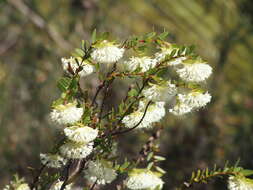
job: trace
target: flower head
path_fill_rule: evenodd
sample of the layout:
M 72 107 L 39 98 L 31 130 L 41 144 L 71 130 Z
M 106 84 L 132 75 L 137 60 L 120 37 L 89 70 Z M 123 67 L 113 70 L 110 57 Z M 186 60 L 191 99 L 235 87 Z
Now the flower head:
M 253 180 L 251 179 L 245 178 L 247 177 L 237 176 L 230 176 L 228 182 L 228 189 L 231 190 L 252 190 L 253 188 Z
M 192 107 L 191 107 L 188 105 L 181 102 L 177 102 L 175 106 L 173 108 L 169 109 L 169 112 L 177 116 L 181 116 L 192 111 Z
M 62 181 L 58 181 L 48 190 L 60 190 L 62 185 L 63 185 L 64 182 Z M 68 185 L 66 185 L 65 190 L 71 190 L 71 186 L 73 185 L 70 184 Z
M 157 60 L 155 59 L 150 58 L 150 57 L 145 56 L 143 57 L 131 57 L 129 61 L 125 61 L 124 64 L 125 69 L 128 71 L 132 72 L 136 70 L 137 68 L 141 68 L 141 72 L 145 72 L 155 67 L 157 63 Z
M 81 119 L 81 118 L 83 114 L 83 108 L 77 108 L 75 103 L 69 103 L 65 105 L 61 105 L 55 106 L 55 107 L 50 114 L 52 121 L 53 121 L 59 124 L 73 124 Z
M 72 141 L 76 142 L 87 143 L 94 140 L 97 136 L 98 134 L 98 130 L 87 126 L 81 126 L 83 127 L 77 126 L 72 126 L 64 129 L 64 132 L 67 137 Z
M 166 81 L 167 82 L 165 82 L 161 84 L 150 84 L 150 88 L 149 86 L 148 88 L 143 90 L 143 94 L 147 99 L 155 101 L 163 101 L 165 102 L 169 100 L 174 96 L 176 95 L 177 89 L 176 85 Z
M 88 164 L 88 168 L 86 172 L 86 176 L 85 177 L 92 182 L 98 181 L 97 182 L 97 184 L 101 184 L 103 185 L 107 183 L 111 183 L 116 177 L 117 175 L 116 171 L 112 168 L 112 163 L 107 161 L 101 160 L 102 161 L 97 160 L 95 161 L 90 161 Z
M 122 58 L 125 50 L 122 48 L 120 48 L 112 43 L 105 40 L 106 41 L 104 41 L 97 45 L 96 46 L 94 50 L 91 54 L 91 57 L 95 62 L 100 63 L 109 64 L 117 62 L 118 60 Z
M 208 92 L 204 93 L 198 92 L 191 92 L 187 94 L 178 94 L 179 100 L 190 107 L 194 108 L 192 109 L 197 108 L 204 107 L 205 105 L 211 101 L 211 96 Z
M 25 182 L 23 178 L 19 178 L 16 174 L 14 177 L 14 180 L 10 182 L 10 184 L 5 186 L 3 189 L 4 190 L 30 190 L 30 188 L 28 184 L 26 183 Z
M 65 159 L 59 155 L 57 154 L 40 154 L 40 159 L 43 165 L 47 165 L 48 167 L 55 168 L 59 168 L 64 165 L 66 164 L 66 159 Z
M 206 80 L 212 73 L 212 66 L 211 68 L 208 64 L 202 63 L 184 63 L 182 68 L 177 69 L 177 73 L 182 80 L 189 82 L 200 82 Z
M 168 56 L 173 52 L 171 51 L 178 50 L 178 48 L 172 47 L 172 44 L 168 44 L 170 43 L 166 44 L 163 44 L 166 46 L 161 47 L 159 52 L 155 53 L 155 58 L 156 58 L 158 62 L 165 61 L 166 56 Z
M 88 143 L 78 143 L 69 141 L 60 147 L 60 151 L 61 155 L 67 158 L 72 159 L 81 159 L 87 157 L 92 152 L 93 148 L 93 142 Z
M 69 68 L 70 66 L 74 73 L 80 68 L 81 70 L 77 73 L 82 77 L 84 77 L 93 73 L 95 69 L 93 65 L 90 64 L 86 61 L 82 61 L 82 58 L 80 57 L 77 58 L 71 57 L 69 59 L 63 58 L 61 59 L 63 68 L 66 73 L 73 74 L 69 72 Z
M 143 169 L 135 169 L 133 172 L 129 173 L 129 176 L 126 181 L 126 185 L 129 189 L 134 190 L 140 190 L 147 189 L 149 190 L 162 189 L 164 182 L 163 182 L 158 174 L 149 170 Z
M 156 102 L 150 105 L 149 106 L 147 109 L 146 114 L 145 111 L 147 104 L 146 102 L 141 101 L 139 105 L 139 106 L 138 110 L 126 116 L 122 121 L 122 122 L 127 128 L 131 128 L 138 124 L 141 121 L 141 122 L 137 128 L 139 128 L 138 129 L 151 127 L 154 122 L 157 122 L 162 119 L 165 115 L 165 102 Z M 144 112 L 145 113 L 145 117 L 144 114 Z

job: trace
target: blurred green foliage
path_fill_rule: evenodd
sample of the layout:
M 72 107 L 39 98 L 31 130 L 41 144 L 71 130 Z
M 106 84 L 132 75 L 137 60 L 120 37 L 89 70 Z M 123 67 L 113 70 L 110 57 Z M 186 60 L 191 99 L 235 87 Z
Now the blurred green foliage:
M 114 33 L 120 40 L 131 34 L 141 34 L 153 31 L 170 31 L 170 40 L 183 44 L 195 44 L 199 54 L 209 62 L 215 70 L 210 85 L 213 101 L 205 110 L 180 118 L 168 114 L 163 124 L 167 132 L 162 136 L 161 147 L 162 153 L 168 160 L 162 164 L 167 172 L 165 179 L 167 183 L 165 189 L 175 188 L 191 175 L 191 171 L 216 164 L 221 165 L 227 160 L 234 162 L 240 157 L 242 167 L 253 169 L 253 155 L 251 151 L 253 147 L 253 89 L 253 53 L 253 2 L 249 0 L 98 0 L 42 0 L 6 0 L 0 2 L 0 147 L 0 186 L 6 183 L 15 172 L 25 176 L 31 176 L 33 171 L 26 166 L 34 167 L 38 166 L 39 160 L 38 156 L 40 152 L 46 152 L 57 137 L 57 129 L 48 119 L 51 102 L 59 96 L 59 92 L 56 87 L 57 80 L 62 74 L 60 58 L 64 56 L 68 56 L 70 51 L 79 46 L 82 39 L 90 40 L 92 31 L 95 27 L 99 32 L 107 31 Z M 132 143 L 144 142 L 147 137 L 143 134 L 138 140 L 135 134 L 122 139 L 123 152 L 133 156 L 141 146 Z M 217 180 L 213 185 L 201 186 L 195 186 L 194 189 L 226 189 L 224 182 Z M 93 88 L 97 85 L 98 81 L 92 78 L 82 82 L 86 87 Z M 121 97 L 123 92 L 119 92 L 120 84 L 115 87 L 110 96 Z M 113 99 L 108 105 L 115 104 Z

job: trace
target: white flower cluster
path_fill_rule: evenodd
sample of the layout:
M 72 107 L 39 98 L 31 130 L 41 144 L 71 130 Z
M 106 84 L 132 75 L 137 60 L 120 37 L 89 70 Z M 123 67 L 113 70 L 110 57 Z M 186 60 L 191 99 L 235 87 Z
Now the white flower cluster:
M 128 115 L 123 118 L 122 123 L 128 128 L 132 128 L 136 125 L 141 121 L 137 128 L 139 128 L 138 129 L 151 127 L 154 122 L 157 122 L 161 120 L 165 115 L 165 102 L 157 102 L 153 103 L 147 108 L 146 113 L 145 112 L 145 111 L 147 104 L 147 103 L 142 101 L 139 103 L 139 107 L 138 110 Z M 144 113 L 145 115 L 145 117 L 143 119 Z
M 72 126 L 64 128 L 64 132 L 69 141 L 68 141 L 63 145 L 60 148 L 60 152 L 64 157 L 68 158 L 77 159 L 81 159 L 86 157 L 92 152 L 94 143 L 92 141 L 96 138 L 98 134 L 98 130 L 87 126 Z
M 144 57 L 131 57 L 129 61 L 125 61 L 123 64 L 123 65 L 127 71 L 133 72 L 134 71 L 138 68 L 142 69 L 141 70 L 141 72 L 145 72 L 155 67 L 157 63 L 157 60 L 146 56 L 142 56 Z
M 104 161 L 95 160 L 97 161 L 90 161 L 88 164 L 88 168 L 85 173 L 86 174 L 85 176 L 89 181 L 94 183 L 96 180 L 97 184 L 105 185 L 107 182 L 108 184 L 110 183 L 117 177 L 117 173 L 116 172 L 112 167 L 112 166 L 111 162 L 106 161 L 102 160 Z
M 30 190 L 30 186 L 29 188 L 28 184 L 24 183 L 22 184 L 21 184 L 16 187 L 10 186 L 11 185 L 7 185 L 2 189 L 5 190 Z
M 187 94 L 178 94 L 177 97 L 177 102 L 175 106 L 171 109 L 168 111 L 176 115 L 182 115 L 192 111 L 193 110 L 198 109 L 205 106 L 205 105 L 211 101 L 211 96 L 208 92 L 204 93 L 200 92 L 196 91 L 198 92 L 191 92 Z
M 165 102 L 169 100 L 176 95 L 177 91 L 177 89 L 176 85 L 171 83 L 170 81 L 167 81 L 161 84 L 150 84 L 150 87 L 147 88 L 143 90 L 143 94 L 148 100 L 157 101 L 161 101 Z
M 93 148 L 93 142 L 87 143 L 79 143 L 70 141 L 68 142 L 67 142 L 60 147 L 60 151 L 61 155 L 67 158 L 72 159 L 81 159 L 87 157 L 92 152 Z
M 167 66 L 176 66 L 176 71 L 179 76 L 183 81 L 190 82 L 201 82 L 207 79 L 212 73 L 212 67 L 200 60 L 187 60 L 187 58 L 183 52 L 180 56 L 175 56 L 178 54 L 176 54 L 171 58 L 167 61 L 165 60 L 166 56 L 171 54 L 173 50 L 178 50 L 177 48 L 173 48 L 170 44 L 169 47 L 160 49 L 162 51 L 155 54 L 155 59 L 159 62 L 166 61 Z
M 122 48 L 120 48 L 112 43 L 105 40 L 106 41 L 101 42 L 93 51 L 92 50 L 91 57 L 95 62 L 100 63 L 109 64 L 114 63 L 121 59 L 123 56 L 125 50 Z
M 59 168 L 66 164 L 67 160 L 62 157 L 58 154 L 42 154 L 41 152 L 40 157 L 40 159 L 42 164 L 47 166 L 48 167 L 55 168 Z
M 151 190 L 161 190 L 163 186 L 164 183 L 158 175 L 154 172 L 147 170 L 140 170 L 136 169 L 136 171 L 130 173 L 128 179 L 127 177 L 126 184 L 127 188 L 128 188 L 132 190 L 142 190 L 146 189 Z
M 21 179 L 17 178 L 19 177 L 17 176 L 16 175 L 15 180 L 11 181 L 9 185 L 7 185 L 2 189 L 5 190 L 30 190 L 30 188 L 28 184 L 26 183 L 25 182 L 23 178 Z
M 64 182 L 62 181 L 58 181 L 48 190 L 60 190 L 62 185 L 63 185 Z M 67 185 L 66 186 L 64 190 L 71 190 L 72 189 L 71 186 L 73 185 L 69 184 Z
M 51 112 L 50 114 L 51 120 L 59 124 L 65 124 L 63 125 L 69 124 L 73 124 L 81 119 L 81 118 L 83 114 L 83 108 L 78 108 L 75 103 L 69 103 L 65 105 L 62 105 L 64 104 L 56 106 Z
M 201 82 L 207 79 L 212 73 L 212 67 L 205 63 L 184 63 L 182 68 L 177 69 L 177 71 L 176 71 L 181 79 L 187 82 Z
M 98 130 L 87 126 L 72 126 L 70 127 L 66 127 L 64 130 L 65 135 L 67 136 L 69 140 L 80 143 L 87 143 L 92 141 L 96 138 L 98 134 Z
M 79 69 L 81 70 L 77 73 L 82 77 L 84 77 L 91 74 L 95 71 L 95 67 L 85 60 L 86 61 L 82 61 L 82 58 L 78 57 L 79 58 L 70 57 L 69 59 L 63 58 L 61 59 L 63 68 L 66 73 L 71 74 L 73 74 L 69 72 L 69 68 L 70 69 L 75 73 L 76 73 L 78 68 Z
M 252 179 L 248 179 L 244 177 L 236 176 L 230 176 L 228 182 L 228 189 L 231 190 L 253 190 L 253 181 Z

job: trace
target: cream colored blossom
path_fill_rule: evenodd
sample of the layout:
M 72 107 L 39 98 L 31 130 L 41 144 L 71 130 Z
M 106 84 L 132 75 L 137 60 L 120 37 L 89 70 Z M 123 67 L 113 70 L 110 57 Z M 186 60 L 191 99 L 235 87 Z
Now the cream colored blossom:
M 73 124 L 81 119 L 83 112 L 83 108 L 78 108 L 75 103 L 69 103 L 65 105 L 59 105 L 57 106 L 51 111 L 50 116 L 52 120 L 53 121 L 59 124 Z
M 253 190 L 253 180 L 242 176 L 230 176 L 228 182 L 228 189 L 231 190 Z
M 169 112 L 177 116 L 181 116 L 188 113 L 192 111 L 192 107 L 190 107 L 190 106 L 186 104 L 181 102 L 177 102 L 175 106 L 173 108 L 169 109 Z
M 64 181 L 58 181 L 48 190 L 60 190 L 62 185 L 63 185 Z M 67 185 L 66 185 L 64 190 L 71 190 L 72 189 L 71 186 L 73 185 L 69 184 Z
M 59 149 L 62 156 L 71 159 L 81 159 L 87 157 L 92 152 L 93 148 L 93 142 L 87 143 L 89 144 L 85 143 L 68 142 L 64 144 Z
M 165 102 L 169 100 L 176 95 L 177 91 L 177 89 L 176 85 L 171 83 L 172 82 L 164 82 L 161 84 L 149 84 L 151 85 L 147 88 L 143 90 L 143 94 L 147 99 L 155 101 L 163 101 Z
M 84 173 L 86 174 L 85 177 L 91 182 L 95 182 L 96 180 L 97 184 L 100 184 L 105 185 L 107 182 L 108 184 L 110 183 L 115 179 L 117 175 L 116 171 L 112 168 L 112 163 L 107 161 L 102 160 L 102 161 L 97 160 L 95 161 L 90 161 L 88 164 L 88 168 L 86 172 Z
M 72 141 L 83 143 L 87 143 L 94 140 L 97 136 L 98 134 L 98 130 L 87 126 L 72 126 L 64 129 L 64 132 L 67 137 Z
M 202 63 L 184 63 L 182 68 L 178 68 L 176 72 L 182 80 L 189 82 L 201 82 L 207 79 L 212 73 L 212 66 L 211 68 L 208 64 Z
M 120 48 L 112 43 L 105 40 L 96 46 L 94 50 L 93 50 L 91 54 L 91 58 L 96 62 L 98 63 L 102 63 L 109 64 L 114 63 L 121 59 L 123 56 L 125 50 L 123 49 L 125 48 Z
M 126 181 L 126 187 L 132 190 L 145 190 L 143 189 L 150 190 L 161 190 L 163 186 L 164 183 L 157 173 L 153 172 L 149 170 L 139 169 L 137 169 L 135 170 L 129 174 L 129 176 Z
M 123 64 L 126 70 L 132 72 L 136 70 L 137 68 L 141 68 L 141 72 L 145 72 L 155 67 L 157 63 L 157 60 L 146 56 L 142 56 L 144 57 L 131 57 L 130 60 L 124 62 Z
M 205 105 L 211 101 L 211 96 L 208 92 L 204 93 L 198 92 L 191 92 L 187 94 L 178 94 L 179 100 L 193 109 L 202 107 L 207 106 Z
M 40 154 L 40 159 L 42 163 L 43 164 L 49 166 L 47 167 L 55 168 L 59 168 L 66 164 L 66 159 L 65 159 L 59 155 L 57 154 Z

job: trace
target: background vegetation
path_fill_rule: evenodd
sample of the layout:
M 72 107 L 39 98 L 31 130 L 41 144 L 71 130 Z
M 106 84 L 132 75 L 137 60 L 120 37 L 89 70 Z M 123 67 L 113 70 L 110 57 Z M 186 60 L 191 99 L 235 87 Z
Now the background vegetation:
M 62 74 L 60 58 L 64 56 L 69 56 L 69 52 L 80 45 L 81 39 L 89 39 L 94 28 L 101 32 L 108 31 L 122 39 L 129 35 L 166 30 L 171 33 L 170 41 L 184 44 L 195 44 L 200 55 L 207 60 L 214 69 L 214 74 L 210 81 L 210 91 L 213 96 L 213 101 L 206 109 L 180 118 L 168 114 L 163 123 L 166 131 L 163 135 L 161 143 L 162 155 L 168 159 L 162 164 L 167 173 L 164 179 L 167 183 L 164 189 L 173 189 L 189 177 L 191 171 L 216 164 L 223 165 L 226 159 L 233 163 L 240 157 L 242 167 L 253 169 L 253 135 L 253 71 L 253 2 L 249 0 L 98 0 L 1 0 L 0 5 L 0 148 L 0 187 L 7 183 L 15 172 L 28 177 L 32 175 L 32 168 L 39 165 L 39 153 L 47 151 L 59 134 L 57 129 L 48 119 L 51 102 L 60 94 L 56 87 L 56 81 Z M 137 140 L 135 134 L 122 138 L 122 155 L 133 155 L 141 148 L 139 142 L 145 141 L 147 137 L 144 133 Z M 203 186 L 194 186 L 193 189 L 226 189 L 224 181 L 218 180 L 209 185 Z M 112 99 L 108 104 L 113 104 L 115 99 L 121 95 L 119 86 L 115 86 L 111 93 Z M 92 77 L 82 83 L 91 88 L 97 85 L 98 81 Z

